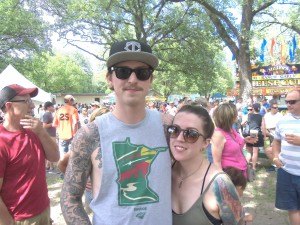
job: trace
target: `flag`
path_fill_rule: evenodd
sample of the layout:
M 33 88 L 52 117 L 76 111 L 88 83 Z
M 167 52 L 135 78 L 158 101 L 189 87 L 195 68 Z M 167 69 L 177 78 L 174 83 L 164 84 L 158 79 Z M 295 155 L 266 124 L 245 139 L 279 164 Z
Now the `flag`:
M 263 39 L 263 41 L 261 45 L 261 46 L 260 61 L 264 62 L 264 54 L 265 48 L 267 44 L 267 43 L 266 39 Z
M 287 51 L 287 47 L 283 39 L 282 38 L 281 45 L 281 63 L 284 64 L 286 63 Z
M 274 50 L 275 44 L 276 43 L 274 38 L 272 38 L 271 42 L 270 53 L 270 54 L 273 58 L 274 54 Z
M 294 36 L 292 41 L 293 45 L 293 49 L 294 55 L 297 48 L 297 43 L 295 35 Z
M 291 62 L 295 61 L 294 60 L 294 54 L 293 43 L 291 40 L 289 43 L 289 57 Z

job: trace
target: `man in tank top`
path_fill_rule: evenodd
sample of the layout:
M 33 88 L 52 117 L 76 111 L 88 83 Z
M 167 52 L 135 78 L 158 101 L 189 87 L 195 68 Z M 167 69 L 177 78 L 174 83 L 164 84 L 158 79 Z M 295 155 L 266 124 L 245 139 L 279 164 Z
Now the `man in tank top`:
M 91 224 L 82 204 L 81 199 L 89 175 L 92 179 L 93 199 L 90 206 L 93 211 L 93 225 L 107 224 L 111 225 L 124 224 L 142 224 L 171 225 L 171 163 L 163 126 L 171 121 L 167 114 L 162 115 L 157 111 L 145 109 L 146 104 L 145 99 L 153 80 L 153 71 L 158 65 L 158 58 L 152 54 L 151 46 L 135 40 L 128 40 L 114 43 L 111 48 L 107 64 L 108 71 L 106 77 L 110 89 L 114 90 L 116 98 L 115 109 L 111 112 L 99 117 L 95 121 L 80 129 L 73 140 L 70 159 L 65 177 L 61 195 L 61 201 L 62 211 L 67 224 Z

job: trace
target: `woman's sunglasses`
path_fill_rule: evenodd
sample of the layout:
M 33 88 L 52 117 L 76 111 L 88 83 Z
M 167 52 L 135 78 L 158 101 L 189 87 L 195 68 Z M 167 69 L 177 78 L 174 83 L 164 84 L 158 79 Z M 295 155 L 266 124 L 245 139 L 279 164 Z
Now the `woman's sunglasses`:
M 113 67 L 109 69 L 110 72 L 115 71 L 116 76 L 118 79 L 125 80 L 129 78 L 133 72 L 135 73 L 138 80 L 145 81 L 149 79 L 153 72 L 153 69 L 151 68 L 138 68 L 134 69 L 126 67 Z
M 195 143 L 198 139 L 200 136 L 205 137 L 196 130 L 194 129 L 182 129 L 177 125 L 169 125 L 167 128 L 167 132 L 170 138 L 176 138 L 181 134 L 179 133 L 183 132 L 183 137 L 186 142 L 191 143 Z

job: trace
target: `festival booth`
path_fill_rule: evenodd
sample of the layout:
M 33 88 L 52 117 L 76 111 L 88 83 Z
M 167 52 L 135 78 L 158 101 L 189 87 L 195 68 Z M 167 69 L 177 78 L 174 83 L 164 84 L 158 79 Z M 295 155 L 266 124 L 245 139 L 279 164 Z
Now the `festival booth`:
M 26 78 L 20 73 L 11 65 L 10 65 L 5 68 L 0 75 L 0 89 L 1 89 L 6 86 L 12 84 L 18 84 L 24 87 L 28 88 L 37 87 L 39 91 L 37 96 L 33 98 L 32 99 L 36 106 L 37 105 L 42 104 L 47 101 L 54 101 L 54 96 L 50 93 L 45 92 L 45 91 L 38 87 Z

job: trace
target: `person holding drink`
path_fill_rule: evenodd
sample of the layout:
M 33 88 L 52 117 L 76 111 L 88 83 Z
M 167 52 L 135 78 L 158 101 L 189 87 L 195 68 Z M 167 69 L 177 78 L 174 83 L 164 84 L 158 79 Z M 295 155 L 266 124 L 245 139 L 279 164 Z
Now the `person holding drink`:
M 247 143 L 246 146 L 247 150 L 251 155 L 250 159 L 248 159 L 249 164 L 250 162 L 252 163 L 252 167 L 254 174 L 252 175 L 255 175 L 257 160 L 258 162 L 258 157 L 259 149 L 260 147 L 264 147 L 264 139 L 266 138 L 266 134 L 265 123 L 264 118 L 259 114 L 260 110 L 261 107 L 259 103 L 255 103 L 252 105 L 253 111 L 253 113 L 249 113 L 248 116 L 248 120 L 250 131 L 250 137 L 254 137 L 259 139 L 258 140 L 255 144 Z
M 275 207 L 279 209 L 288 211 L 289 219 L 291 225 L 300 225 L 300 152 L 300 88 L 287 94 L 285 102 L 286 102 L 289 113 L 283 117 L 276 125 L 275 134 L 272 146 L 274 156 L 273 161 L 278 169 L 277 173 L 276 196 Z

